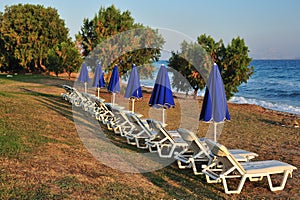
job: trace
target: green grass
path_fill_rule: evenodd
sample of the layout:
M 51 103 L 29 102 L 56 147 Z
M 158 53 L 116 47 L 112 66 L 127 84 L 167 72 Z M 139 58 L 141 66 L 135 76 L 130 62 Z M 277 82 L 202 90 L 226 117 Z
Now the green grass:
M 83 184 L 79 181 L 77 177 L 73 176 L 66 176 L 54 181 L 54 185 L 55 183 L 60 189 L 62 194 L 66 195 L 71 194 L 75 191 L 77 190 L 81 190 L 85 188 L 84 184 Z
M 0 97 L 14 97 L 13 93 L 5 92 L 0 91 Z
M 48 138 L 42 133 L 48 123 L 43 120 L 43 112 L 38 111 L 44 109 L 39 105 L 33 102 L 35 101 L 34 96 L 54 97 L 50 94 L 37 93 L 31 92 L 26 93 L 12 90 L 7 92 L 3 91 L 0 92 L 0 107 L 1 105 L 0 114 L 0 155 L 10 157 L 17 157 L 21 154 L 25 152 L 32 152 L 33 149 L 45 143 L 51 142 L 55 142 L 55 139 Z M 5 80 L 3 84 L 11 82 L 10 84 L 14 83 L 15 80 Z M 34 79 L 39 80 L 40 83 L 41 76 L 33 76 Z M 23 79 L 22 77 L 29 80 L 27 76 L 20 76 L 19 80 Z M 11 88 L 16 88 L 16 84 L 12 84 Z M 0 77 L 3 78 L 3 75 Z
M 14 157 L 21 153 L 21 152 L 28 151 L 29 149 L 29 147 L 23 142 L 21 137 L 19 136 L 17 132 L 11 131 L 4 131 L 2 125 L 3 125 L 1 122 L 1 126 L 0 124 L 2 130 L 0 130 L 0 147 L 1 145 L 0 151 L 0 155 L 3 156 L 10 157 Z
M 28 131 L 24 130 L 20 132 L 20 131 L 9 130 L 4 127 L 10 127 L 9 122 L 0 122 L 0 155 L 3 156 L 12 158 L 14 157 L 18 157 L 23 153 L 29 153 L 41 145 L 50 142 L 52 143 L 57 142 L 55 139 L 49 138 L 45 136 L 44 136 L 38 132 L 32 131 Z
M 8 78 L 5 74 L 0 74 L 0 79 L 3 79 L 0 81 L 0 85 L 2 81 L 6 82 L 13 81 L 25 82 L 32 83 L 40 83 L 44 80 L 54 79 L 58 79 L 56 77 L 46 76 L 39 74 L 22 75 L 22 74 L 17 75 L 13 75 L 13 77 L 12 78 Z
M 54 199 L 52 200 L 58 199 L 62 199 L 63 196 L 58 194 L 52 194 L 48 186 L 43 184 L 37 187 L 36 186 L 34 183 L 32 186 L 30 186 L 22 188 L 13 188 L 7 192 L 5 193 L 9 193 L 9 199 L 28 199 L 43 200 Z M 5 192 L 4 190 L 3 193 Z

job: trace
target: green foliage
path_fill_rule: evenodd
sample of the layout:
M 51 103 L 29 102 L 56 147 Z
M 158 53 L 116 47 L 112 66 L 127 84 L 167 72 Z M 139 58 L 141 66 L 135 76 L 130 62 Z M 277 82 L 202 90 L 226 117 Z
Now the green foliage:
M 76 37 L 78 43 L 82 45 L 83 54 L 86 58 L 87 64 L 94 67 L 96 62 L 101 61 L 104 69 L 109 72 L 116 63 L 119 67 L 120 76 L 124 74 L 129 70 L 130 70 L 133 63 L 138 66 L 158 60 L 160 55 L 160 50 L 164 42 L 163 38 L 159 35 L 157 30 L 154 30 L 148 27 L 144 27 L 142 24 L 134 23 L 134 19 L 131 17 L 131 13 L 127 11 L 122 12 L 113 5 L 107 8 L 101 7 L 99 11 L 92 20 L 84 19 L 83 24 L 79 33 Z M 142 75 L 150 75 L 149 71 Z
M 6 7 L 3 15 L 1 15 L 0 35 L 1 51 L 0 58 L 1 66 L 5 66 L 1 71 L 12 71 L 19 70 L 20 66 L 24 71 L 38 71 L 42 70 L 46 71 L 44 64 L 44 62 L 47 57 L 48 50 L 52 48 L 56 45 L 64 41 L 68 40 L 68 30 L 65 26 L 64 20 L 60 19 L 56 9 L 50 7 L 46 8 L 40 5 L 22 4 Z M 3 50 L 8 53 L 3 54 Z
M 245 44 L 244 40 L 238 37 L 234 39 L 233 38 L 231 42 L 232 43 L 227 46 L 223 60 L 218 60 L 217 62 L 219 63 L 223 70 L 222 71 L 223 80 L 225 87 L 226 93 L 228 98 L 232 97 L 234 93 L 238 92 L 238 86 L 242 84 L 242 83 L 246 83 L 249 78 L 250 78 L 254 71 L 254 67 L 253 66 L 249 67 L 250 63 L 253 60 L 247 56 L 249 51 L 248 48 Z
M 78 71 L 82 63 L 82 59 L 80 54 L 78 50 L 73 42 L 69 41 L 70 42 L 61 42 L 63 43 L 57 45 L 53 48 L 48 51 L 47 62 L 47 68 L 49 71 L 53 71 L 58 76 L 59 73 L 63 72 L 67 72 L 70 78 L 72 72 Z
M 248 56 L 249 50 L 245 43 L 244 39 L 239 37 L 233 38 L 231 42 L 225 47 L 222 40 L 215 42 L 211 37 L 204 34 L 198 37 L 198 43 L 205 48 L 207 52 L 209 52 L 214 62 L 218 64 L 223 80 L 225 87 L 226 95 L 229 100 L 234 94 L 234 93 L 238 92 L 238 86 L 242 84 L 242 83 L 246 83 L 253 73 L 254 69 L 253 66 L 249 68 L 250 62 L 253 60 Z
M 209 74 L 209 70 L 213 63 L 214 62 L 218 64 L 224 84 L 227 98 L 230 99 L 238 90 L 238 86 L 244 83 L 246 83 L 253 73 L 254 68 L 249 66 L 252 59 L 248 55 L 249 50 L 245 44 L 244 40 L 239 37 L 232 39 L 231 43 L 225 46 L 222 40 L 217 42 L 210 36 L 203 34 L 197 38 L 199 44 L 188 44 L 184 41 L 181 46 L 181 53 L 173 53 L 173 54 L 169 61 L 169 65 L 185 77 L 188 83 L 192 86 L 196 93 L 198 89 L 203 89 L 204 85 L 207 80 Z M 174 76 L 173 84 L 177 89 L 183 91 L 189 88 L 187 83 L 182 83 L 178 78 L 179 74 Z M 204 50 L 208 53 L 204 54 L 203 50 Z
M 98 12 L 92 20 L 84 19 L 83 25 L 77 39 L 81 39 L 82 46 L 83 50 L 83 55 L 86 56 L 100 43 L 107 39 L 107 38 L 117 34 L 124 31 L 129 30 L 133 28 L 137 28 L 139 24 L 134 24 L 134 20 L 131 16 L 129 11 L 122 12 L 118 9 L 116 9 L 114 5 L 107 8 L 101 7 Z
M 47 68 L 49 71 L 53 71 L 56 75 L 57 77 L 58 75 L 58 74 L 63 72 L 62 64 L 62 60 L 57 53 L 54 47 L 53 49 L 49 49 L 48 51 L 47 64 Z
M 60 48 L 60 52 L 59 52 L 62 59 L 62 64 L 64 71 L 65 71 L 69 74 L 68 75 L 70 79 L 71 73 L 76 72 L 78 71 L 83 61 L 83 60 L 78 50 L 72 42 L 66 43 L 68 42 L 62 42 Z
M 172 56 L 169 60 L 169 65 L 172 69 L 174 75 L 172 85 L 173 87 L 177 88 L 177 91 L 183 91 L 187 92 L 192 86 L 195 95 L 199 89 L 203 89 L 205 86 L 205 82 L 209 72 L 209 67 L 213 64 L 210 58 L 206 52 L 199 44 L 195 43 L 188 43 L 184 40 L 181 45 L 181 52 L 179 53 L 172 52 Z

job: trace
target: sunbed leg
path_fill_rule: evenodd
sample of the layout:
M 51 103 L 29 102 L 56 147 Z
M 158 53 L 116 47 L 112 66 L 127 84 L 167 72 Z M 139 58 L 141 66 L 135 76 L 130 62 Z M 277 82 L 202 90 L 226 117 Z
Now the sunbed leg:
M 131 145 L 137 145 L 137 144 L 134 139 L 133 143 L 128 137 L 127 139 L 127 143 Z
M 284 173 L 283 178 L 280 185 L 276 187 L 273 186 L 272 181 L 270 175 L 267 175 L 267 177 L 269 185 L 270 190 L 273 191 L 283 190 L 285 186 L 289 173 L 290 175 L 290 170 L 286 170 Z
M 165 158 L 169 158 L 171 157 L 173 152 L 175 148 L 174 149 L 174 144 L 170 151 L 169 152 L 170 147 L 170 145 L 166 145 L 162 144 L 164 145 L 158 146 L 157 150 L 158 148 L 158 153 L 160 157 Z M 167 148 L 167 152 L 168 152 L 170 153 L 168 154 L 163 154 L 163 150 L 165 146 Z
M 203 174 L 201 170 L 201 172 L 198 172 L 195 160 L 192 160 L 191 162 L 194 174 L 197 175 Z
M 108 130 L 113 131 L 113 128 L 112 128 L 110 123 L 108 123 L 107 126 Z
M 261 181 L 263 178 L 263 176 L 259 176 L 261 177 L 249 177 L 249 180 L 252 182 L 257 181 Z
M 240 193 L 242 189 L 244 184 L 247 177 L 245 176 L 243 176 L 238 186 L 237 190 L 233 190 L 229 191 L 228 188 L 226 180 L 225 176 L 224 178 L 223 176 L 222 180 L 225 191 L 226 194 L 238 194 Z
M 191 163 L 190 162 L 186 165 L 182 165 L 182 162 L 178 160 L 177 159 L 178 168 L 180 169 L 184 169 L 191 168 Z
M 206 176 L 206 179 L 207 183 L 218 183 L 222 182 L 221 179 L 212 180 L 208 175 L 204 175 Z
M 156 152 L 157 152 L 157 146 L 155 145 L 156 146 L 152 146 L 148 145 L 149 149 L 149 150 L 151 153 Z
M 148 145 L 144 143 L 143 147 L 140 143 L 141 141 L 137 138 L 135 138 L 136 144 L 137 144 L 137 148 L 143 149 L 147 149 L 148 147 Z

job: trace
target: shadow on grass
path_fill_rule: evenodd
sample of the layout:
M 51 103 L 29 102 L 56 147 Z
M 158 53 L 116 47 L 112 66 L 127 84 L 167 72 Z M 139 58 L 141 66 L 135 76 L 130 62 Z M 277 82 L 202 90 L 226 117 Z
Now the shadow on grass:
M 222 191 L 222 185 L 218 184 L 208 184 L 204 176 L 202 175 L 198 176 L 194 175 L 192 169 L 184 169 L 186 170 L 179 169 L 176 162 L 170 163 L 170 165 L 158 170 L 152 172 L 142 173 L 143 176 L 147 178 L 150 182 L 162 189 L 167 194 L 177 199 L 225 199 L 214 192 L 216 191 Z M 105 136 L 112 143 L 121 149 L 125 149 L 132 152 L 139 153 L 149 153 L 148 149 L 139 149 L 133 145 L 127 144 L 126 138 L 116 134 L 114 132 L 107 130 L 106 126 L 99 122 L 99 126 L 103 131 L 102 135 L 95 133 L 99 137 Z M 81 116 L 87 118 L 91 117 L 87 112 Z M 158 154 L 153 152 L 153 156 L 158 158 Z M 152 159 L 153 162 L 157 162 L 159 160 Z M 130 164 L 133 160 L 127 160 Z
M 191 169 L 187 169 L 183 170 L 178 168 L 176 162 L 174 162 L 168 166 L 158 170 L 152 172 L 142 173 L 142 175 L 148 179 L 152 183 L 160 188 L 165 191 L 165 193 L 177 199 L 225 199 L 214 192 L 223 190 L 220 184 L 207 184 L 204 176 L 198 176 L 194 175 Z M 139 153 L 149 153 L 148 149 L 139 149 L 135 146 L 128 144 L 127 143 L 125 138 L 119 135 L 114 134 L 112 131 L 107 130 L 106 125 L 100 123 L 98 128 L 102 129 L 104 133 L 95 132 L 96 137 L 104 137 L 110 141 L 113 144 L 122 149 L 126 149 L 128 151 Z M 81 116 L 85 118 L 92 118 L 87 112 Z M 157 156 L 159 155 L 153 152 L 153 156 Z M 158 160 L 154 159 L 151 161 L 155 162 Z M 126 162 L 131 162 L 134 160 L 128 160 Z M 94 129 L 98 127 L 93 127 Z
M 176 162 L 160 170 L 154 172 L 144 173 L 143 176 L 156 185 L 162 189 L 167 193 L 172 196 L 179 199 L 225 199 L 214 192 L 220 190 L 221 188 L 219 184 L 207 184 L 204 175 L 194 175 L 191 169 L 179 169 Z
M 168 166 L 161 169 L 150 172 L 144 173 L 140 173 L 145 177 L 152 183 L 162 189 L 167 194 L 177 199 L 225 199 L 214 192 L 216 191 L 222 191 L 222 185 L 218 184 L 208 184 L 204 176 L 202 175 L 194 175 L 192 169 L 179 169 L 175 160 Z M 102 129 L 103 128 L 105 136 L 115 145 L 123 149 L 126 149 L 133 152 L 142 153 L 149 153 L 148 149 L 139 149 L 135 146 L 127 144 L 126 139 L 123 137 L 107 130 L 105 130 L 105 126 L 101 124 Z M 155 154 L 158 158 L 158 153 L 153 153 L 155 157 Z M 155 159 L 151 161 L 155 161 Z M 130 162 L 130 160 L 127 161 Z
M 4 82 L 9 81 L 14 81 L 26 83 L 35 83 L 42 84 L 46 86 L 51 86 L 60 87 L 61 89 L 61 85 L 65 84 L 69 85 L 73 85 L 73 80 L 65 79 L 57 77 L 46 75 L 39 74 L 21 75 L 15 75 L 11 78 L 9 78 L 5 75 L 4 74 L 0 74 L 0 82 L 6 83 Z
M 267 119 L 259 119 L 261 122 L 273 125 L 280 125 L 280 123 L 279 122 Z
M 165 193 L 177 199 L 222 199 L 224 198 L 213 192 L 221 188 L 219 185 L 209 184 L 206 183 L 204 176 L 195 176 L 191 169 L 182 170 L 178 168 L 176 163 L 175 163 L 158 170 L 141 174 L 148 179 L 152 183 L 160 188 L 165 191 Z M 75 113 L 75 117 L 80 120 L 80 123 L 83 123 L 86 129 L 94 130 L 98 128 L 100 132 L 101 128 L 105 137 L 118 147 L 130 151 L 138 153 L 147 153 L 147 150 L 139 149 L 132 145 L 127 144 L 126 139 L 108 130 L 106 126 L 99 122 L 98 124 L 99 126 L 91 124 L 85 122 L 85 120 L 94 120 L 91 115 L 83 111 L 80 107 L 72 109 L 72 105 L 65 101 L 58 95 L 54 95 L 37 92 L 27 89 L 22 89 L 31 95 L 36 97 L 36 100 L 40 102 L 41 104 L 54 111 L 61 115 L 65 116 L 69 120 L 74 121 L 73 116 Z M 99 134 L 98 135 L 96 130 L 95 133 L 97 137 L 103 137 L 103 135 Z
M 67 118 L 68 120 L 73 121 L 72 105 L 71 105 L 67 102 L 65 100 L 64 101 L 60 95 L 56 95 L 44 93 L 33 91 L 29 89 L 25 88 L 21 88 L 28 94 L 34 96 L 36 100 L 49 109 L 54 111 L 63 116 Z

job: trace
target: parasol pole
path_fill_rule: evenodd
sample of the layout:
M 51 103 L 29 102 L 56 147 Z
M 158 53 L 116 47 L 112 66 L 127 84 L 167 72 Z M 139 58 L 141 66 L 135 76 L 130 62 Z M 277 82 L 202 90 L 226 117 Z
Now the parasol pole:
M 134 113 L 134 106 L 135 98 L 130 99 L 132 100 L 132 113 Z
M 84 82 L 85 92 L 86 94 L 87 92 L 87 82 Z
M 165 109 L 163 107 L 162 112 L 162 121 L 164 127 L 165 125 Z
M 215 122 L 213 122 L 214 128 L 214 142 L 217 142 L 217 137 L 216 139 L 217 136 L 217 132 L 216 134 L 217 130 L 217 123 Z
M 116 93 L 113 93 L 113 97 L 112 106 L 114 106 L 115 102 L 115 97 Z
M 100 88 L 99 87 L 97 88 L 98 94 L 98 99 L 100 96 Z

